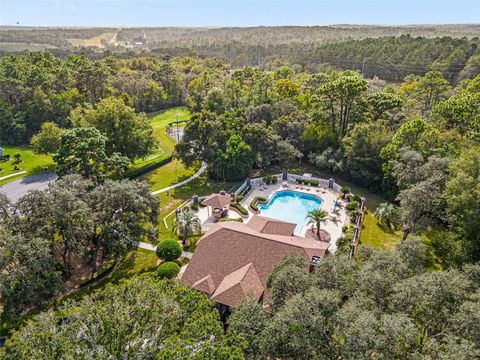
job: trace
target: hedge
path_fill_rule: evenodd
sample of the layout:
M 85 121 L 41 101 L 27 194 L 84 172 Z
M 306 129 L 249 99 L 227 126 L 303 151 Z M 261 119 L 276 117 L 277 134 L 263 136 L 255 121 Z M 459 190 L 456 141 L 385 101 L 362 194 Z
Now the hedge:
M 168 155 L 167 157 L 162 158 L 159 160 L 147 165 L 140 168 L 128 170 L 122 175 L 123 178 L 127 178 L 131 179 L 136 178 L 146 173 L 166 164 L 172 161 L 173 157 L 172 155 Z
M 256 196 L 250 203 L 250 208 L 255 211 L 258 212 L 258 203 L 266 203 L 267 201 L 268 200 L 264 197 L 260 196 Z
M 165 239 L 158 244 L 156 251 L 157 256 L 162 259 L 166 261 L 170 261 L 175 260 L 181 256 L 182 254 L 182 249 L 180 245 L 176 240 L 172 239 Z
M 156 272 L 157 276 L 163 279 L 171 279 L 176 277 L 180 271 L 180 267 L 177 263 L 173 262 L 163 262 L 156 270 Z
M 237 210 L 242 214 L 244 215 L 248 215 L 248 210 L 240 204 L 238 203 L 231 203 L 230 206 L 231 207 L 235 208 Z
M 243 219 L 241 218 L 222 218 L 218 221 L 221 222 L 228 222 L 230 221 L 243 222 Z
M 296 179 L 296 182 L 302 184 L 307 185 L 318 186 L 319 184 L 319 182 L 314 180 L 298 179 Z

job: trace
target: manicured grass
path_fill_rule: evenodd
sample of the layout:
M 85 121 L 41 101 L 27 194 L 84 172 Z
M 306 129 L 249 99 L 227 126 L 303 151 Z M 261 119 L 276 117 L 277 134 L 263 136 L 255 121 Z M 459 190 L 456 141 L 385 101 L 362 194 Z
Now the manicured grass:
M 151 190 L 154 191 L 164 188 L 170 185 L 175 184 L 181 181 L 186 179 L 194 174 L 199 168 L 199 166 L 195 166 L 190 168 L 186 168 L 182 162 L 177 160 L 173 160 L 173 161 L 158 168 L 148 173 L 140 178 L 148 181 L 151 185 Z
M 401 241 L 402 237 L 402 232 L 399 230 L 393 230 L 389 229 L 382 224 L 380 224 L 371 211 L 368 211 L 364 219 L 364 227 L 361 234 L 360 239 L 360 244 L 363 246 L 369 246 L 373 247 L 382 248 L 392 249 Z
M 4 169 L 0 174 L 0 178 L 21 171 L 27 171 L 26 173 L 0 181 L 0 185 L 19 178 L 36 173 L 43 172 L 45 166 L 49 166 L 49 170 L 53 170 L 54 163 L 50 155 L 39 155 L 30 150 L 25 146 L 19 147 L 6 147 L 3 155 L 10 155 L 11 159 L 10 161 L 0 163 L 0 168 Z M 14 170 L 15 164 L 13 155 L 17 152 L 21 154 L 21 163 L 16 165 L 21 169 L 19 170 Z
M 149 114 L 156 138 L 160 141 L 160 148 L 164 153 L 171 154 L 174 152 L 175 143 L 166 133 L 166 129 L 168 124 L 176 120 L 178 115 L 178 120 L 188 120 L 191 115 L 187 107 L 176 107 Z
M 149 167 L 155 163 L 159 163 L 172 156 L 175 146 L 175 141 L 166 134 L 167 123 L 168 124 L 176 120 L 178 114 L 179 120 L 186 120 L 190 118 L 190 113 L 187 107 L 177 107 L 148 114 L 148 117 L 151 119 L 151 123 L 154 130 L 154 134 L 159 142 L 157 150 L 152 154 L 146 158 L 137 160 L 130 166 L 129 171 L 135 171 L 138 169 Z M 182 177 L 181 173 L 182 169 L 179 169 L 178 177 Z M 164 187 L 159 185 L 155 188 L 151 188 L 154 190 Z M 149 172 L 149 174 L 154 173 L 158 173 L 156 168 L 153 172 Z M 154 184 L 154 179 L 150 182 Z M 159 172 L 163 175 L 164 171 Z M 152 177 L 154 178 L 157 176 L 153 175 Z M 166 187 L 172 183 L 168 183 Z

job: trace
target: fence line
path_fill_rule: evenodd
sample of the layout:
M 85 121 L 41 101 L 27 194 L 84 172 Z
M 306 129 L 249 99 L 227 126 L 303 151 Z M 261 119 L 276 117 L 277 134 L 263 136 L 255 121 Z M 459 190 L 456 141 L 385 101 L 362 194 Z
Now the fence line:
M 357 217 L 354 230 L 354 236 L 351 243 L 351 249 L 349 257 L 350 259 L 354 257 L 357 250 L 361 233 L 362 230 L 365 213 L 366 208 L 365 205 L 365 198 L 362 198 L 360 204 L 359 210 L 360 212 L 358 216 Z

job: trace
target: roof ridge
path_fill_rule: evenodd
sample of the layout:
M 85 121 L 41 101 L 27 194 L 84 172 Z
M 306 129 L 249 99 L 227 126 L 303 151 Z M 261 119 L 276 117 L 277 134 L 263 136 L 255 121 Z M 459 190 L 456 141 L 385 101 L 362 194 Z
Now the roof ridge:
M 226 229 L 242 234 L 246 234 L 234 226 L 240 225 L 244 224 L 243 225 L 249 227 L 247 228 L 256 234 L 251 234 L 249 235 L 260 237 L 266 240 L 278 243 L 288 243 L 288 244 L 298 248 L 305 249 L 305 247 L 290 241 L 287 242 L 287 240 L 296 239 L 306 240 L 307 241 L 312 242 L 312 246 L 314 244 L 313 240 L 295 235 L 290 236 L 284 235 L 271 234 L 259 232 L 250 227 L 246 224 L 234 222 L 227 222 L 219 223 L 220 226 L 214 231 L 216 232 L 222 229 Z M 284 238 L 283 241 L 280 239 L 271 238 L 276 237 Z

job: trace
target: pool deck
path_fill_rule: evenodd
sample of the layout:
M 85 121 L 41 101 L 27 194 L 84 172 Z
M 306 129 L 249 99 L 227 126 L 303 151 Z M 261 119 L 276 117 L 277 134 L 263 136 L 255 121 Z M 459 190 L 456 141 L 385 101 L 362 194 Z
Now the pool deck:
M 327 231 L 331 236 L 329 252 L 336 252 L 336 243 L 342 234 L 342 226 L 347 222 L 347 216 L 343 202 L 339 201 L 341 205 L 336 212 L 333 211 L 334 205 L 338 195 L 329 189 L 304 185 L 300 185 L 295 183 L 289 182 L 287 188 L 281 183 L 266 185 L 261 185 L 253 186 L 245 198 L 240 201 L 240 204 L 246 208 L 249 213 L 248 218 L 244 217 L 244 222 L 248 222 L 255 213 L 248 206 L 255 196 L 263 196 L 268 200 L 277 192 L 283 190 L 289 190 L 314 195 L 321 199 L 322 203 L 320 208 L 328 212 L 329 216 L 335 219 L 335 221 L 329 221 L 322 225 L 322 229 Z M 213 223 L 213 218 L 208 216 L 208 209 L 205 207 L 199 209 L 197 214 L 201 221 L 203 231 L 207 231 Z M 313 225 L 304 225 L 301 230 L 297 235 L 304 237 L 308 228 Z M 233 210 L 229 210 L 229 218 L 240 218 L 241 216 Z

